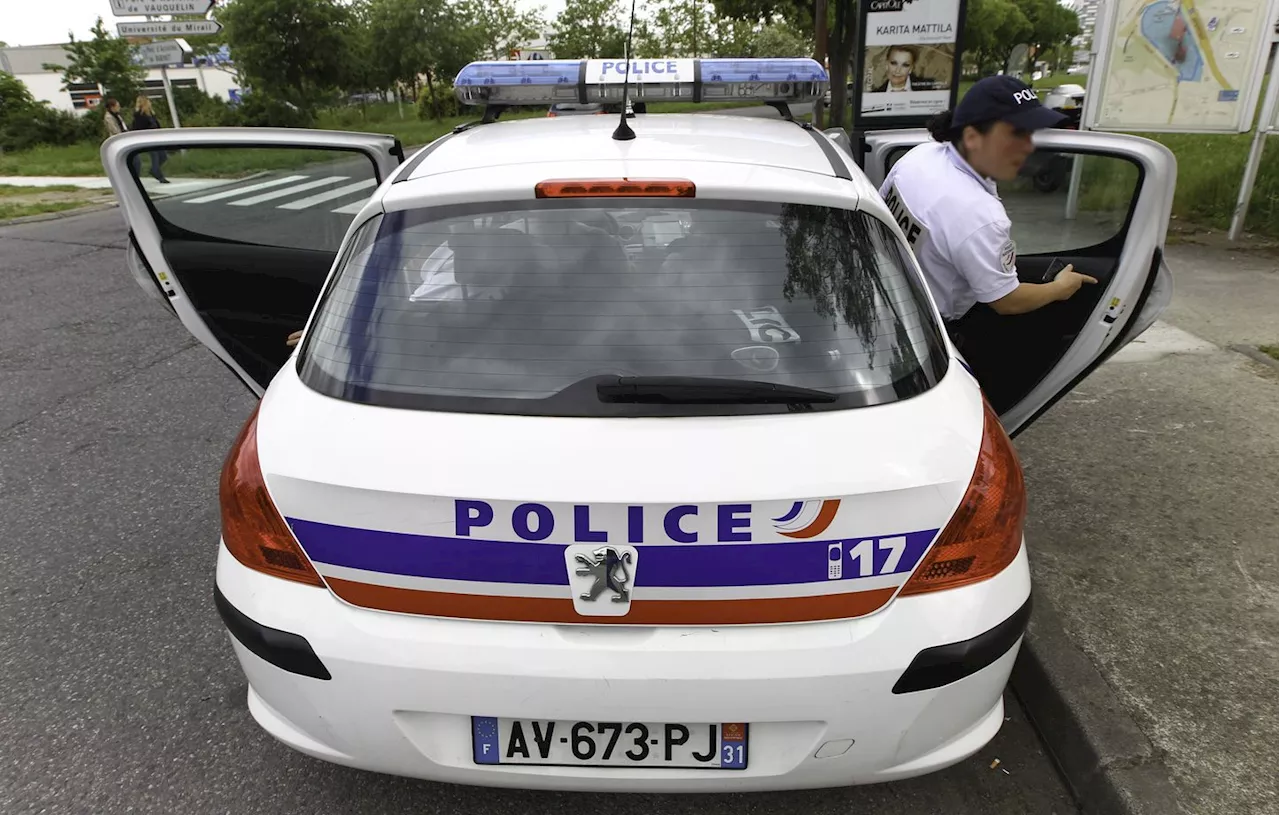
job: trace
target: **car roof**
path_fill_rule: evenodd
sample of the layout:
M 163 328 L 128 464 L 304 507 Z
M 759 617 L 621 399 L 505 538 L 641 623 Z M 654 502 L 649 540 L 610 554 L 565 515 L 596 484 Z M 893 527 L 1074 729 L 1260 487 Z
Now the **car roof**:
M 480 125 L 443 138 L 415 157 L 416 164 L 402 179 L 416 179 L 444 173 L 531 163 L 550 163 L 587 160 L 682 161 L 729 163 L 767 166 L 831 176 L 836 174 L 832 159 L 821 142 L 831 143 L 819 132 L 782 119 L 708 114 L 638 115 L 627 120 L 637 137 L 625 142 L 610 138 L 619 122 L 608 116 L 524 119 Z

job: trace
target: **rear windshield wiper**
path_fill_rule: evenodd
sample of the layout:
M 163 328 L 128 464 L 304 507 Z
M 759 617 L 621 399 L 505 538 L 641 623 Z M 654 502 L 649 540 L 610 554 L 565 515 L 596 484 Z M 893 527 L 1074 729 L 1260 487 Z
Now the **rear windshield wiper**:
M 838 400 L 839 395 L 816 389 L 752 380 L 710 377 L 638 376 L 634 377 L 618 377 L 616 382 L 607 382 L 597 385 L 597 393 L 601 402 L 651 404 L 787 404 L 830 403 Z

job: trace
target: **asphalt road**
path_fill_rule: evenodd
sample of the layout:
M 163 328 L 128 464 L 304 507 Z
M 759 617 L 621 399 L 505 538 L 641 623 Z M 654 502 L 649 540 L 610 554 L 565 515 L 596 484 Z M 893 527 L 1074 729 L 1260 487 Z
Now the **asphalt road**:
M 297 754 L 260 732 L 245 708 L 246 686 L 212 602 L 219 467 L 253 400 L 246 390 L 158 304 L 144 296 L 125 269 L 122 218 L 113 210 L 36 224 L 0 228 L 0 600 L 0 808 L 3 813 L 415 813 L 539 813 L 557 811 L 629 813 L 955 813 L 1068 813 L 1076 810 L 1012 696 L 1004 727 L 993 742 L 972 759 L 933 776 L 889 785 L 801 793 L 674 797 L 520 793 L 438 785 L 344 769 Z

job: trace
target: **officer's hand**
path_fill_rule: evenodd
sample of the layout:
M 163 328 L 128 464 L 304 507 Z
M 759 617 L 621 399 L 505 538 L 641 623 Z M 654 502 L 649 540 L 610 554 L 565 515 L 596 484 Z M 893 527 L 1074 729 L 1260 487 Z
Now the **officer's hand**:
M 302 336 L 303 332 L 302 330 L 298 330 L 289 335 L 286 341 L 287 346 L 291 348 L 296 346 L 299 342 Z
M 1090 276 L 1075 272 L 1073 265 L 1067 265 L 1054 277 L 1054 282 L 1061 290 L 1060 299 L 1065 300 L 1072 296 L 1085 284 L 1096 284 L 1099 280 Z

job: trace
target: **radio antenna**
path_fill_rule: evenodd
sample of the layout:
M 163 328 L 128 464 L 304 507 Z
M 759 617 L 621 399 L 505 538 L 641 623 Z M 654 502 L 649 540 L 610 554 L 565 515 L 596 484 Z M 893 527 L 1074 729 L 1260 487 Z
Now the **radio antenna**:
M 612 135 L 612 139 L 623 141 L 635 139 L 635 134 L 627 122 L 627 112 L 629 93 L 629 78 L 630 68 L 633 60 L 632 43 L 636 12 L 636 0 L 632 0 L 625 56 L 626 56 L 626 70 L 624 76 L 623 96 L 619 124 Z

